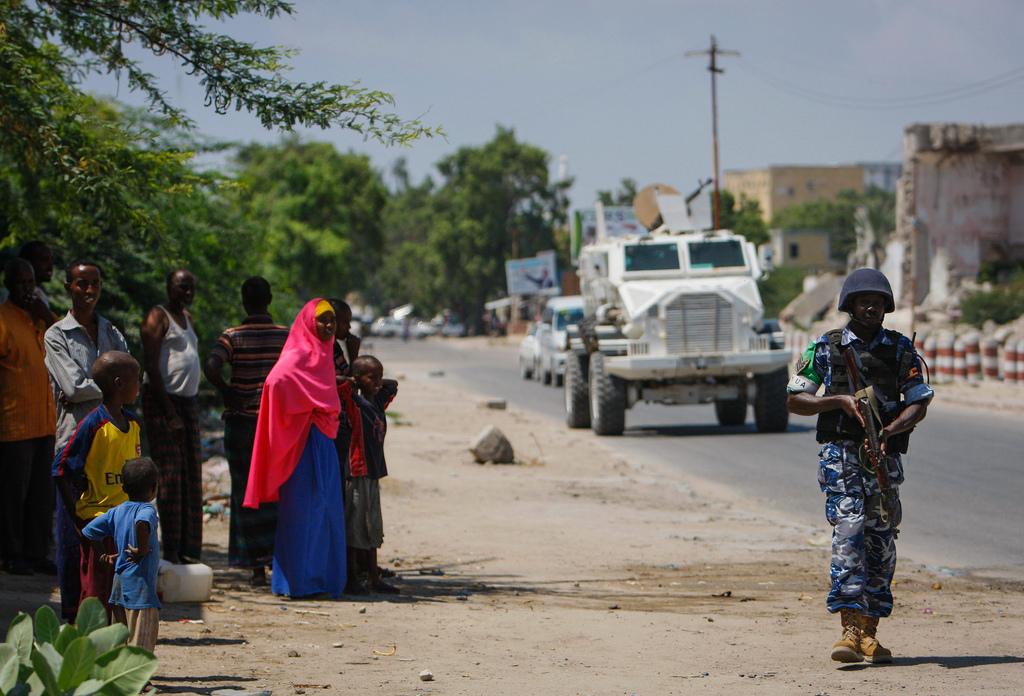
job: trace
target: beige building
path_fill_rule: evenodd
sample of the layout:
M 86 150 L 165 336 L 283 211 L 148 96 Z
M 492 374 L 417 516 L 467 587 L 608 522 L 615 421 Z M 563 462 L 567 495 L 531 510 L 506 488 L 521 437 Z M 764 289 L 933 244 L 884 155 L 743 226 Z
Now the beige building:
M 789 206 L 825 199 L 834 199 L 840 191 L 851 189 L 860 192 L 864 191 L 865 169 L 859 165 L 818 166 L 779 165 L 757 170 L 725 170 L 722 185 L 739 199 L 744 197 L 758 202 L 766 221 L 770 222 L 774 216 Z
M 831 258 L 831 243 L 829 231 L 812 229 L 797 230 L 771 229 L 770 235 L 773 263 L 777 266 L 793 266 L 816 272 L 823 272 L 841 266 Z

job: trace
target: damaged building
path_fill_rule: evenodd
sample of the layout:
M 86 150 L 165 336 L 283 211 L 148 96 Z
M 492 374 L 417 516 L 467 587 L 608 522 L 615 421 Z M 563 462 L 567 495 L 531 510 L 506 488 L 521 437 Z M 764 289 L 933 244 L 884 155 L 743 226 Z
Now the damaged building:
M 903 172 L 897 194 L 896 231 L 887 247 L 885 266 L 901 304 L 943 308 L 955 303 L 960 289 L 972 286 L 984 264 L 1024 262 L 1024 124 L 989 126 L 950 123 L 912 124 L 905 129 Z

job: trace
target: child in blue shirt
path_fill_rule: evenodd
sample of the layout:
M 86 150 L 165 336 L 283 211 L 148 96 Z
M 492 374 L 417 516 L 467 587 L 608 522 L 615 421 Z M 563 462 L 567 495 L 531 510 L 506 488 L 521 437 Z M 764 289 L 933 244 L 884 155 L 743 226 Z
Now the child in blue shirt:
M 92 520 L 83 530 L 83 536 L 91 542 L 104 561 L 114 566 L 114 579 L 109 602 L 115 619 L 127 625 L 130 632 L 129 643 L 153 652 L 158 635 L 160 603 L 156 591 L 160 555 L 157 512 L 151 502 L 156 496 L 160 472 L 148 456 L 125 461 L 122 471 L 122 486 L 129 499 Z M 104 553 L 102 540 L 111 536 L 116 544 L 117 555 Z

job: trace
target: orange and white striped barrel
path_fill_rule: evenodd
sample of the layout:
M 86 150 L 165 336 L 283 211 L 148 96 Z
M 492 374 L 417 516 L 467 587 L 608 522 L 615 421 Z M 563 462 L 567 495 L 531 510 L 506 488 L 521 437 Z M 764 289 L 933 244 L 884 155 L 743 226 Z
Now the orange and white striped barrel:
M 997 381 L 999 378 L 999 365 L 998 352 L 999 344 L 994 338 L 988 337 L 980 341 L 981 361 L 981 365 L 983 377 L 987 381 Z
M 966 365 L 966 377 L 968 381 L 980 381 L 982 377 L 981 355 L 980 344 L 980 335 L 976 332 L 971 332 L 963 337 L 964 354 Z
M 1004 345 L 1003 356 L 1003 375 L 1004 381 L 1010 384 L 1016 384 L 1018 380 L 1017 365 L 1017 336 L 1013 334 L 1008 336 Z
M 937 340 L 937 357 L 936 361 L 937 371 L 937 382 L 944 383 L 952 381 L 954 374 L 954 350 L 955 338 L 953 334 L 948 332 L 941 332 Z
M 955 337 L 953 351 L 953 381 L 966 381 L 967 375 L 966 362 L 965 345 L 963 336 Z
M 1016 367 L 1015 371 L 1016 375 L 1016 382 L 1019 384 L 1024 382 L 1024 339 L 1018 339 L 1016 346 L 1016 359 L 1015 363 Z

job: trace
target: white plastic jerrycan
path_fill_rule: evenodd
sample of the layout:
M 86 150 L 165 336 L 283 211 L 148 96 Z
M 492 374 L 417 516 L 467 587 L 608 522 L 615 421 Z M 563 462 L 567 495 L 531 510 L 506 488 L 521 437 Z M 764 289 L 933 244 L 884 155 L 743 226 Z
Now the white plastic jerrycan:
M 204 602 L 210 600 L 213 580 L 213 573 L 212 568 L 202 563 L 188 564 L 174 564 L 164 560 L 160 560 L 157 588 L 158 595 L 163 603 L 192 602 Z

